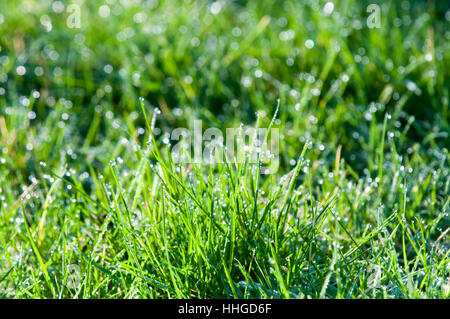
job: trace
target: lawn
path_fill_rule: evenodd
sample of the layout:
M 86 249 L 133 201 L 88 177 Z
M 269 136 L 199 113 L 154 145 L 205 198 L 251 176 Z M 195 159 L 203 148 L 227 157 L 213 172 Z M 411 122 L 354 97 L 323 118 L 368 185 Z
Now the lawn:
M 444 1 L 380 1 L 264 0 L 232 1 L 152 0 L 58 1 L 0 1 L 0 298 L 448 298 L 450 293 L 450 136 L 449 88 L 450 84 L 450 10 Z

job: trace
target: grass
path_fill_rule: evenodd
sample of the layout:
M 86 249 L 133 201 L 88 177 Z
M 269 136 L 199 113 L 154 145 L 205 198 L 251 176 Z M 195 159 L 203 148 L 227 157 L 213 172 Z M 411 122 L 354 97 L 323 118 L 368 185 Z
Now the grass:
M 212 4 L 208 1 L 112 1 L 81 3 L 81 29 L 67 27 L 67 2 L 37 1 L 1 1 L 0 6 L 0 298 L 448 298 L 450 286 L 449 249 L 450 162 L 449 153 L 449 10 L 439 1 L 381 2 L 381 28 L 370 29 L 366 25 L 368 3 L 351 0 L 336 2 L 332 14 L 324 14 L 325 1 L 229 1 Z M 171 161 L 170 150 L 176 142 L 169 140 L 171 129 L 181 126 L 192 130 L 193 120 L 202 120 L 203 127 L 227 128 L 245 125 L 280 129 L 280 168 L 270 175 L 259 174 L 262 163 L 241 162 L 181 165 Z

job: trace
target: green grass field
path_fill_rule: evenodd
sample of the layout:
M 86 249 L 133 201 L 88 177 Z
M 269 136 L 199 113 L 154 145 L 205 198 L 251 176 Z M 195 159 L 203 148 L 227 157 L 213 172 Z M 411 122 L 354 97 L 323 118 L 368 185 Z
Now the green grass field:
M 305 0 L 194 1 L 190 0 L 18 1 L 1 0 L 0 9 L 0 298 L 448 298 L 450 289 L 450 156 L 450 117 L 449 102 L 450 72 L 450 11 L 445 1 L 333 1 Z M 173 128 L 193 129 L 194 120 L 202 121 L 202 129 L 256 127 L 279 131 L 279 168 L 269 174 L 262 174 L 264 150 L 256 149 L 256 163 L 248 156 L 218 164 L 173 162 L 171 152 L 177 142 L 170 138 Z M 370 25 L 372 11 L 366 9 L 373 3 L 380 9 L 379 26 Z M 243 138 L 236 147 L 246 148 Z M 213 156 L 220 156 L 220 146 Z

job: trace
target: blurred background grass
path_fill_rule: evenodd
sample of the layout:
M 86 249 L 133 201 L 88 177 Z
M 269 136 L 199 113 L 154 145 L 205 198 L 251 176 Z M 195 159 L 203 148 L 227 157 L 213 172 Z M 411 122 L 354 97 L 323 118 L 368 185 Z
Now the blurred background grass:
M 325 14 L 323 1 L 223 1 L 214 3 L 206 1 L 118 1 L 77 2 L 81 9 L 81 29 L 69 28 L 67 6 L 73 2 L 51 1 L 4 1 L 0 4 L 1 20 L 0 103 L 3 114 L 7 106 L 13 107 L 15 112 L 32 110 L 37 114 L 32 123 L 46 121 L 49 115 L 56 117 L 65 112 L 74 132 L 69 143 L 94 146 L 103 142 L 102 137 L 118 138 L 120 134 L 108 131 L 105 114 L 121 120 L 131 115 L 137 126 L 143 126 L 143 118 L 135 115 L 140 95 L 162 111 L 161 129 L 189 124 L 191 117 L 200 118 L 217 127 L 235 126 L 239 122 L 252 123 L 255 119 L 255 112 L 262 110 L 271 117 L 277 97 L 281 99 L 281 122 L 286 128 L 287 153 L 294 157 L 300 150 L 299 139 L 306 138 L 325 143 L 326 148 L 334 151 L 337 145 L 343 145 L 343 155 L 359 169 L 371 165 L 370 145 L 364 145 L 370 133 L 371 120 L 382 121 L 385 112 L 392 113 L 392 128 L 404 127 L 413 115 L 414 120 L 406 135 L 405 150 L 416 142 L 421 146 L 448 147 L 449 30 L 449 14 L 443 1 L 402 1 L 381 3 L 381 29 L 371 29 L 366 26 L 368 1 L 338 1 L 330 15 Z M 33 102 L 17 103 L 33 99 L 32 90 L 40 92 L 40 98 Z M 25 67 L 26 73 L 20 76 L 16 71 L 19 66 Z
M 1 141 L 3 154 L 13 155 L 14 166 L 7 173 L 17 186 L 39 171 L 38 163 L 45 160 L 50 166 L 70 163 L 81 169 L 91 165 L 99 169 L 109 162 L 109 154 L 117 154 L 121 138 L 131 134 L 137 139 L 143 139 L 144 119 L 138 108 L 138 97 L 143 96 L 152 108 L 159 107 L 163 114 L 158 120 L 157 139 L 166 136 L 174 126 L 190 127 L 194 118 L 205 120 L 205 126 L 224 128 L 253 123 L 259 111 L 267 123 L 271 117 L 278 97 L 281 101 L 280 118 L 276 124 L 283 129 L 281 145 L 282 167 L 289 168 L 306 140 L 312 140 L 315 149 L 309 152 L 313 162 L 319 161 L 325 172 L 333 166 L 337 147 L 342 145 L 341 155 L 359 175 L 376 169 L 383 118 L 389 113 L 388 136 L 398 139 L 397 152 L 403 155 L 417 153 L 430 169 L 435 169 L 442 159 L 448 159 L 449 131 L 449 11 L 444 1 L 386 1 L 381 4 L 381 29 L 366 26 L 368 2 L 347 0 L 334 3 L 331 13 L 325 11 L 325 1 L 155 1 L 109 1 L 1 1 L 0 6 L 0 115 L 4 122 Z M 80 7 L 81 28 L 69 28 L 69 4 L 76 4 Z

